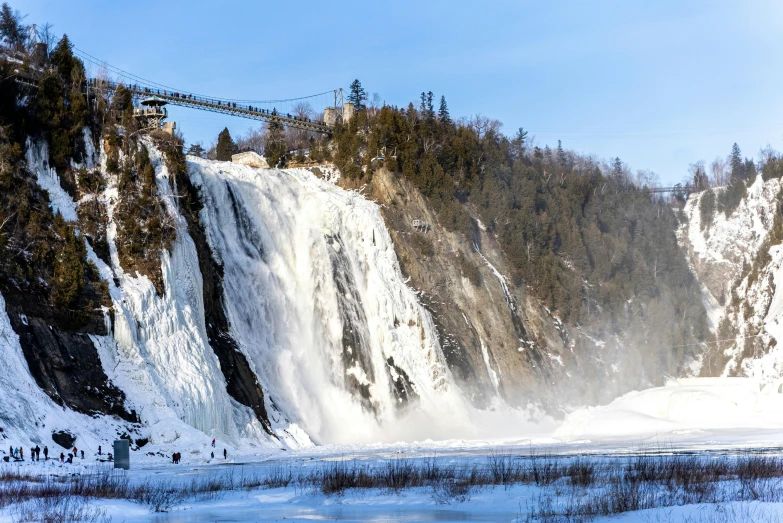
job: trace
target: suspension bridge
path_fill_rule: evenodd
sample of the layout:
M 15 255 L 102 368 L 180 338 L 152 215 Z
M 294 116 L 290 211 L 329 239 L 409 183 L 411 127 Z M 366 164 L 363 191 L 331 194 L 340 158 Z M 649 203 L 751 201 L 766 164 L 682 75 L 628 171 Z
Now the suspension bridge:
M 155 99 L 154 106 L 158 108 L 164 104 L 223 114 L 271 123 L 276 123 L 291 128 L 327 135 L 331 135 L 338 116 L 343 114 L 344 107 L 342 89 L 336 89 L 302 97 L 271 100 L 241 100 L 210 96 L 175 88 L 146 79 L 115 67 L 77 48 L 73 48 L 74 54 L 86 63 L 123 80 L 119 81 L 96 77 L 84 79 L 81 86 L 88 96 L 116 92 L 121 85 L 130 92 L 135 102 L 151 98 Z M 42 63 L 40 67 L 30 67 L 22 71 L 18 70 L 8 78 L 14 77 L 16 82 L 27 87 L 37 87 L 39 80 L 51 69 Z M 319 115 L 309 107 L 309 101 L 327 96 L 335 103 L 332 107 L 324 103 L 325 111 Z M 21 63 L 23 56 L 17 58 L 5 56 L 5 59 Z M 296 103 L 300 103 L 309 110 L 305 111 L 297 110 Z M 277 106 L 288 107 L 290 111 L 278 110 Z M 154 109 L 147 109 L 143 114 L 150 114 Z
M 288 127 L 330 135 L 334 124 L 321 119 L 278 112 L 276 108 L 266 109 L 247 103 L 237 102 L 214 97 L 202 96 L 190 93 L 157 89 L 152 87 L 136 84 L 123 84 L 119 82 L 88 79 L 85 87 L 88 91 L 116 91 L 122 84 L 136 100 L 153 97 L 172 105 L 207 111 L 274 123 L 278 123 Z M 339 92 L 334 94 L 336 98 L 340 96 Z M 284 100 L 288 102 L 296 99 Z M 263 102 L 268 104 L 273 102 Z

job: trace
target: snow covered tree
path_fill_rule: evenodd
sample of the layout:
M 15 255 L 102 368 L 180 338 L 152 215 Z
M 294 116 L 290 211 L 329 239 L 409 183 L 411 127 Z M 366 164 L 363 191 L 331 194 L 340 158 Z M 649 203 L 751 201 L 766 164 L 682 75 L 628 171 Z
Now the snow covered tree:
M 219 161 L 230 161 L 235 149 L 235 144 L 231 137 L 228 128 L 223 128 L 225 129 L 219 133 L 216 149 L 216 159 Z

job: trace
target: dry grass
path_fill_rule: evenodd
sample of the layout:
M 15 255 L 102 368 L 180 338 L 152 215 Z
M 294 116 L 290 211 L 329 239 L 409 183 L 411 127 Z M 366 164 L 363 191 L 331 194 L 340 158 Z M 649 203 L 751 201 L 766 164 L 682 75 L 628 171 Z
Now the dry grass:
M 259 489 L 290 488 L 303 492 L 340 496 L 348 491 L 373 489 L 394 493 L 413 488 L 429 488 L 433 500 L 440 505 L 468 501 L 477 489 L 501 486 L 534 485 L 539 489 L 521 521 L 563 522 L 590 521 L 597 517 L 647 509 L 694 504 L 708 504 L 712 506 L 732 501 L 747 502 L 775 502 L 783 500 L 783 457 L 749 454 L 715 457 L 654 452 L 625 457 L 552 456 L 531 454 L 526 456 L 491 451 L 485 458 L 449 461 L 436 458 L 394 458 L 378 461 L 338 460 L 314 464 L 281 463 L 247 475 L 242 468 L 230 468 L 220 475 L 210 475 L 183 484 L 151 479 L 133 484 L 123 471 L 107 471 L 63 477 L 39 477 L 5 471 L 0 474 L 0 508 L 13 504 L 18 521 L 28 521 L 32 514 L 71 514 L 70 519 L 43 519 L 47 521 L 101 521 L 102 514 L 88 509 L 87 499 L 123 499 L 142 504 L 155 512 L 165 512 L 187 501 L 213 500 L 230 491 Z M 723 521 L 720 515 L 706 521 Z

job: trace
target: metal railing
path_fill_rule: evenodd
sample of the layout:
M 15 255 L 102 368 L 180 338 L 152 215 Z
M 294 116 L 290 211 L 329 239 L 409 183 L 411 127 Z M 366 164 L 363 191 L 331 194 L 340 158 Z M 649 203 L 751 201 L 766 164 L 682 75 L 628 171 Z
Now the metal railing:
M 276 112 L 228 101 L 218 98 L 210 98 L 196 95 L 189 93 L 171 92 L 137 84 L 123 85 L 136 98 L 150 97 L 154 96 L 166 101 L 168 104 L 258 120 L 279 123 L 286 126 L 324 134 L 332 134 L 332 127 L 321 120 L 302 119 L 295 116 L 281 114 Z M 121 83 L 91 79 L 87 81 L 86 88 L 91 89 L 104 89 L 108 91 L 115 91 Z

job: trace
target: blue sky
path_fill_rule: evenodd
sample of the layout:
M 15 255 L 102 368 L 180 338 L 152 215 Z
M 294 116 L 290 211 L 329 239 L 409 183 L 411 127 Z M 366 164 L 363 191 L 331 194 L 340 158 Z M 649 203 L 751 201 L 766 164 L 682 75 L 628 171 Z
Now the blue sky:
M 480 113 L 501 120 L 508 135 L 521 126 L 537 138 L 538 144 L 556 144 L 560 138 L 566 148 L 607 158 L 618 156 L 633 168 L 656 171 L 663 183 L 674 183 L 686 176 L 689 163 L 726 155 L 735 140 L 747 156 L 755 156 L 766 143 L 783 150 L 781 79 L 783 2 L 755 0 L 732 1 L 716 0 L 669 1 L 613 0 L 528 2 L 499 0 L 466 1 L 324 2 L 152 1 L 121 2 L 93 1 L 16 0 L 10 4 L 27 15 L 26 23 L 52 23 L 57 34 L 68 33 L 78 48 L 144 78 L 196 92 L 229 98 L 262 100 L 307 95 L 349 85 L 355 77 L 389 104 L 406 105 L 424 91 L 446 96 L 453 117 Z M 239 135 L 255 125 L 253 121 L 173 107 L 171 112 L 188 142 L 211 143 L 224 126 Z M 326 96 L 314 99 L 318 106 L 329 102 Z

